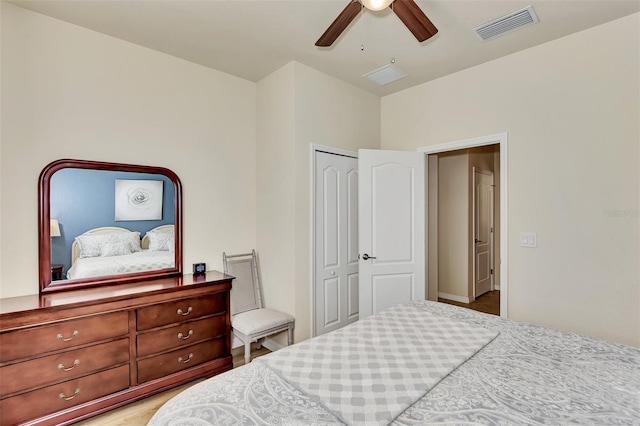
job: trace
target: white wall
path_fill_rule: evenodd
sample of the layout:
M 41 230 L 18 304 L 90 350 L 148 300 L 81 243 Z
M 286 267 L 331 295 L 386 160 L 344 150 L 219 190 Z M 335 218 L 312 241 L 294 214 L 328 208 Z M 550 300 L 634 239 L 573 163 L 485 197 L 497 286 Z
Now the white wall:
M 222 269 L 221 251 L 231 252 L 255 245 L 256 225 L 256 87 L 254 83 L 145 48 L 1 2 L 1 65 L 2 109 L 0 157 L 0 257 L 0 296 L 7 297 L 38 293 L 37 181 L 41 169 L 53 160 L 71 158 L 161 166 L 171 169 L 180 177 L 183 185 L 184 269 L 189 272 L 192 263 L 203 261 L 211 268 Z
M 640 15 L 636 14 L 382 98 L 382 148 L 412 150 L 418 147 L 508 131 L 509 156 L 508 161 L 509 220 L 508 252 L 509 314 L 511 318 L 634 345 L 640 345 L 639 195 L 640 93 Z M 518 236 L 521 231 L 538 233 L 538 249 L 520 248 Z
M 310 338 L 312 331 L 311 280 L 311 202 L 311 144 L 320 144 L 355 151 L 359 148 L 379 148 L 379 122 L 380 98 L 299 63 L 293 62 L 258 83 L 258 154 L 259 161 L 258 182 L 258 246 L 260 251 L 265 300 L 270 306 L 290 313 L 296 317 L 295 340 L 299 341 Z M 272 188 L 277 180 L 284 183 L 276 198 L 262 197 L 263 188 Z M 261 164 L 265 156 L 260 154 L 271 149 L 288 151 L 272 161 L 267 160 Z

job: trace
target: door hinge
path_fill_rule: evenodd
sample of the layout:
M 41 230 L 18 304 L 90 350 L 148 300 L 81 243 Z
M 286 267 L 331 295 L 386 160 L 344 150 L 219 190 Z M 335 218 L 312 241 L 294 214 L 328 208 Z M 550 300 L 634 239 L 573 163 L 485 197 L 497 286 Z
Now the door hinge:
M 494 272 L 493 269 L 490 269 L 490 273 L 492 276 Z
M 491 233 L 495 232 L 493 231 L 493 227 L 491 227 L 490 230 Z

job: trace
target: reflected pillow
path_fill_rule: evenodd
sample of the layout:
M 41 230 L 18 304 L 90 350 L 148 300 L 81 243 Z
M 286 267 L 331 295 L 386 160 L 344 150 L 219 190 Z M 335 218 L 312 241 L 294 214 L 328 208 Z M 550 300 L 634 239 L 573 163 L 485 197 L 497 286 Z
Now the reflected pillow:
M 81 235 L 75 238 L 80 252 L 79 257 L 81 258 L 129 254 L 133 252 L 141 251 L 140 240 L 140 232 L 128 232 L 90 235 Z
M 132 253 L 130 245 L 126 242 L 118 242 L 114 243 L 107 243 L 101 246 L 101 257 L 115 256 L 124 255 Z
M 163 232 L 161 231 L 153 232 L 154 231 L 146 233 L 149 241 L 149 251 L 168 251 L 172 252 L 175 251 L 175 236 L 174 232 Z
M 123 242 L 128 244 L 132 252 L 138 252 L 142 250 L 141 245 L 140 232 L 134 231 L 136 232 L 109 234 L 115 236 L 114 241 L 109 241 L 115 243 L 119 243 Z
M 79 250 L 79 257 L 82 258 L 95 257 L 99 257 L 101 252 L 101 247 L 104 239 L 102 235 L 82 235 L 75 238 L 75 242 L 77 243 Z

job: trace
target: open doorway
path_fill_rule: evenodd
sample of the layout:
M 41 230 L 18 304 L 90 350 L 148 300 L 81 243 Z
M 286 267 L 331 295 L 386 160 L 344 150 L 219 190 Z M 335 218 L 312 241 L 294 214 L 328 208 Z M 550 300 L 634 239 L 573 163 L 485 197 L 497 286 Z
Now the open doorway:
M 503 133 L 478 138 L 418 148 L 418 152 L 424 155 L 426 167 L 428 188 L 426 192 L 437 199 L 438 171 L 438 156 L 432 154 L 445 155 L 449 152 L 480 147 L 491 152 L 494 157 L 493 165 L 494 181 L 498 189 L 494 209 L 496 220 L 493 227 L 493 235 L 495 243 L 493 261 L 493 287 L 492 294 L 495 300 L 499 301 L 499 314 L 502 318 L 507 316 L 507 209 L 507 134 Z M 422 267 L 427 273 L 427 300 L 438 300 L 439 282 L 438 254 L 442 238 L 438 236 L 437 224 L 439 220 L 438 203 L 428 200 L 426 215 L 424 210 L 416 217 L 425 218 L 428 226 L 427 244 L 422 243 L 422 247 L 426 249 L 427 255 L 417 256 L 428 261 L 428 267 Z M 354 153 L 348 153 L 343 150 L 315 145 L 312 148 L 314 163 L 312 174 L 314 216 L 312 222 L 312 258 L 317 260 L 317 254 L 325 251 L 322 245 L 316 246 L 319 242 L 317 221 L 322 217 L 322 212 L 316 212 L 316 208 L 321 205 L 323 199 L 318 192 L 317 182 L 323 179 L 316 175 L 318 168 L 315 162 L 316 151 L 323 151 L 337 155 L 358 156 Z M 322 304 L 328 298 L 320 296 L 324 293 L 338 295 L 337 291 L 323 293 L 319 296 L 315 291 L 319 283 L 321 288 L 323 279 L 317 279 L 316 274 L 325 266 L 312 262 L 313 335 L 317 335 L 316 325 L 321 322 L 316 318 L 316 313 L 325 311 L 328 307 Z M 470 299 L 476 297 L 473 293 L 474 289 L 470 290 L 472 297 L 468 296 L 469 292 L 469 271 L 474 270 L 472 265 L 466 269 L 467 273 L 463 281 L 467 286 L 467 304 L 472 303 Z M 473 225 L 472 216 L 468 215 L 468 205 L 465 209 L 467 222 L 461 226 L 466 229 Z M 465 244 L 468 256 L 467 260 L 475 258 L 474 253 L 468 254 L 470 249 L 468 244 L 471 239 L 467 237 Z M 353 288 L 359 290 L 355 285 L 355 278 L 359 273 L 351 273 Z M 334 315 L 341 311 L 337 309 L 331 310 Z M 357 312 L 359 317 L 360 311 L 352 309 L 353 315 Z M 348 199 L 354 201 L 359 198 L 355 196 Z M 433 185 L 436 185 L 436 191 L 432 192 Z M 358 257 L 358 248 L 353 253 Z M 334 275 L 330 275 L 329 282 L 333 279 Z M 331 300 L 339 300 L 336 296 Z M 349 300 L 355 301 L 355 296 Z M 349 229 L 356 230 L 355 226 Z M 425 281 L 423 276 L 420 282 Z M 337 289 L 338 285 L 331 287 Z M 464 247 L 460 252 L 465 252 Z M 369 259 L 374 259 L 373 254 Z
M 428 156 L 428 298 L 496 315 L 507 317 L 506 267 L 506 160 L 506 143 L 506 133 L 421 148 Z
M 437 170 L 437 185 L 431 186 L 429 194 L 430 203 L 438 205 L 432 214 L 435 219 L 431 221 L 431 227 L 437 227 L 436 232 L 431 232 L 431 237 L 438 236 L 434 255 L 438 264 L 437 271 L 438 300 L 496 315 L 500 314 L 499 291 L 496 287 L 495 275 L 499 275 L 499 265 L 495 264 L 495 248 L 494 229 L 499 228 L 499 216 L 493 215 L 496 209 L 495 200 L 499 200 L 499 185 L 494 185 L 494 175 L 499 167 L 499 145 L 494 144 L 478 147 L 468 148 L 430 155 L 431 171 Z

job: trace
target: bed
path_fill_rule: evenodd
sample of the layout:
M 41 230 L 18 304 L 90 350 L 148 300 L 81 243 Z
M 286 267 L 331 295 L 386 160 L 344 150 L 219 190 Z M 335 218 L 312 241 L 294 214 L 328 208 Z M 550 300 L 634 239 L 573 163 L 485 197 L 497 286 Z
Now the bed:
M 67 274 L 67 279 L 78 279 L 110 275 L 131 273 L 169 268 L 173 268 L 175 264 L 175 238 L 173 225 L 163 225 L 148 231 L 141 239 L 139 232 L 119 227 L 103 227 L 91 229 L 76 237 L 72 245 L 71 254 L 71 266 Z
M 256 359 L 249 364 L 196 384 L 166 402 L 153 416 L 148 425 L 229 425 L 262 424 L 277 425 L 380 424 L 405 425 L 436 424 L 538 425 L 547 424 L 640 425 L 640 349 L 531 325 L 436 302 L 422 301 L 394 307 L 338 330 L 288 347 Z

